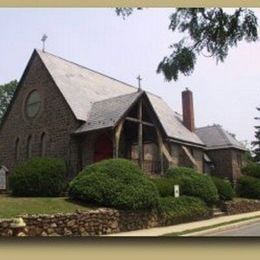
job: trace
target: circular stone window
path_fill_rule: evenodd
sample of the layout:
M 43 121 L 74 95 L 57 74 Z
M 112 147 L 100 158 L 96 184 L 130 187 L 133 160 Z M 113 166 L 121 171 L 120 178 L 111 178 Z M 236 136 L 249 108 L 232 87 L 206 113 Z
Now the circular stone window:
M 35 90 L 31 92 L 27 98 L 25 110 L 26 110 L 26 114 L 29 118 L 33 118 L 34 117 L 39 113 L 41 106 L 41 98 L 39 94 L 36 90 Z

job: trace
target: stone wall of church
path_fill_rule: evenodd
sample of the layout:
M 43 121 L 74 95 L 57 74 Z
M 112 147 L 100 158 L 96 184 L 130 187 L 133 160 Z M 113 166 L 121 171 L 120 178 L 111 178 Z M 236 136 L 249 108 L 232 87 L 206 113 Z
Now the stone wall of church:
M 180 144 L 175 143 L 171 143 L 171 154 L 174 166 L 190 167 L 192 168 L 193 166 L 189 159 L 187 157 L 182 149 Z M 198 171 L 203 172 L 203 150 L 195 147 L 186 147 L 188 148 L 197 164 L 198 168 Z
M 79 123 L 74 116 L 59 90 L 56 86 L 48 72 L 37 54 L 32 59 L 28 70 L 24 73 L 26 74 L 16 94 L 12 105 L 0 131 L 0 161 L 9 168 L 10 172 L 18 163 L 27 159 L 27 144 L 29 136 L 31 136 L 31 156 L 41 156 L 41 137 L 44 132 L 46 135 L 46 142 L 45 155 L 57 157 L 64 159 L 66 163 L 70 177 L 76 173 L 78 169 L 78 149 L 76 139 L 70 135 L 74 131 L 79 127 Z M 33 90 L 37 90 L 41 99 L 41 106 L 40 111 L 35 118 L 28 118 L 25 112 L 25 106 L 28 96 Z M 16 154 L 16 146 L 18 138 L 19 142 L 18 157 Z
M 196 162 L 198 167 L 198 171 L 202 172 L 204 171 L 203 162 L 203 157 L 204 151 L 203 153 L 202 149 L 193 148 L 193 156 Z
M 213 162 L 215 167 L 213 171 L 212 172 L 213 175 L 224 178 L 228 178 L 229 180 L 233 182 L 234 181 L 233 172 L 233 157 L 232 150 L 230 149 L 224 149 L 220 150 L 216 150 L 208 151 L 207 153 L 209 157 L 212 161 Z
M 242 175 L 241 169 L 244 165 L 245 163 L 243 159 L 244 157 L 244 152 L 239 150 L 233 149 L 232 150 L 232 160 L 233 176 L 234 181 L 236 184 L 236 180 Z
M 82 137 L 81 148 L 81 152 L 82 168 L 83 168 L 88 165 L 93 163 L 94 153 L 94 148 L 96 139 L 99 133 L 97 132 L 89 132 Z
M 235 184 L 237 180 L 241 175 L 241 169 L 245 163 L 243 159 L 244 155 L 244 152 L 236 149 L 223 149 L 221 150 L 216 150 L 208 151 L 207 153 L 212 161 L 213 161 L 215 168 L 212 172 L 215 175 L 224 178 L 228 178 L 231 182 Z

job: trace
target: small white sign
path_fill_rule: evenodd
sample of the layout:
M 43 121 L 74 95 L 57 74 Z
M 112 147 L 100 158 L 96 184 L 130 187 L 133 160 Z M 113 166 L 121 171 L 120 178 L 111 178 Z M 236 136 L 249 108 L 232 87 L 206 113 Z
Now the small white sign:
M 5 166 L 2 166 L 0 169 L 0 190 L 6 190 L 6 177 L 8 170 Z
M 174 197 L 177 198 L 180 196 L 179 187 L 179 185 L 174 185 Z

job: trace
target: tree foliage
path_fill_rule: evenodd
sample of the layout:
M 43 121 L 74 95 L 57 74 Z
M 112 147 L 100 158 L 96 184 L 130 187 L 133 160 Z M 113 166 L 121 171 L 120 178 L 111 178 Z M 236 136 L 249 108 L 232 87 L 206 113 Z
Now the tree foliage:
M 15 80 L 12 81 L 3 85 L 0 85 L 0 124 L 2 120 L 2 119 L 13 96 L 17 86 L 18 82 Z
M 253 148 L 254 148 L 253 150 L 253 154 L 254 154 L 253 158 L 255 162 L 259 162 L 260 164 L 260 125 L 256 125 L 258 126 L 255 126 L 256 131 L 255 132 L 255 141 L 252 142 Z M 254 119 L 259 120 L 260 120 L 260 117 L 257 117 Z M 260 107 L 255 108 L 259 111 L 260 111 Z
M 179 74 L 190 75 L 194 70 L 197 58 L 201 54 L 205 56 L 215 58 L 217 62 L 223 62 L 228 55 L 228 52 L 231 47 L 237 46 L 238 42 L 244 40 L 248 42 L 255 42 L 258 38 L 257 25 L 258 27 L 257 18 L 252 10 L 244 8 L 238 8 L 231 14 L 223 10 L 223 8 L 177 8 L 170 17 L 170 22 L 169 29 L 173 32 L 178 31 L 185 36 L 179 41 L 170 45 L 171 53 L 169 56 L 165 56 L 159 64 L 157 70 L 158 73 L 163 73 L 165 78 L 167 81 L 178 80 Z M 116 12 L 124 18 L 133 12 L 133 8 L 117 8 Z

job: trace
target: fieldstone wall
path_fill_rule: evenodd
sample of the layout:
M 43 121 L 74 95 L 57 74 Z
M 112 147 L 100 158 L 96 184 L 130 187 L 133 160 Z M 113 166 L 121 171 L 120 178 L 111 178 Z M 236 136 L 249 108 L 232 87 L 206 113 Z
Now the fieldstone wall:
M 177 219 L 171 218 L 170 220 L 161 216 L 154 211 L 126 211 L 104 208 L 100 208 L 96 210 L 82 211 L 78 211 L 74 213 L 62 213 L 50 215 L 27 215 L 21 216 L 26 225 L 26 227 L 18 229 L 12 227 L 13 220 L 11 219 L 3 220 L 5 219 L 0 220 L 0 236 L 33 236 L 31 237 L 40 236 L 96 236 L 114 233 L 155 227 L 169 225 L 203 219 L 211 217 L 210 214 L 182 219 L 176 218 Z
M 222 202 L 224 203 L 221 206 L 222 210 L 224 211 L 229 215 L 244 213 L 256 211 L 260 210 L 260 200 L 244 199 L 240 199 L 238 200 Z
M 0 219 L 0 238 L 1 236 L 5 237 L 9 237 L 14 235 L 12 230 L 11 225 L 13 221 L 10 219 Z

